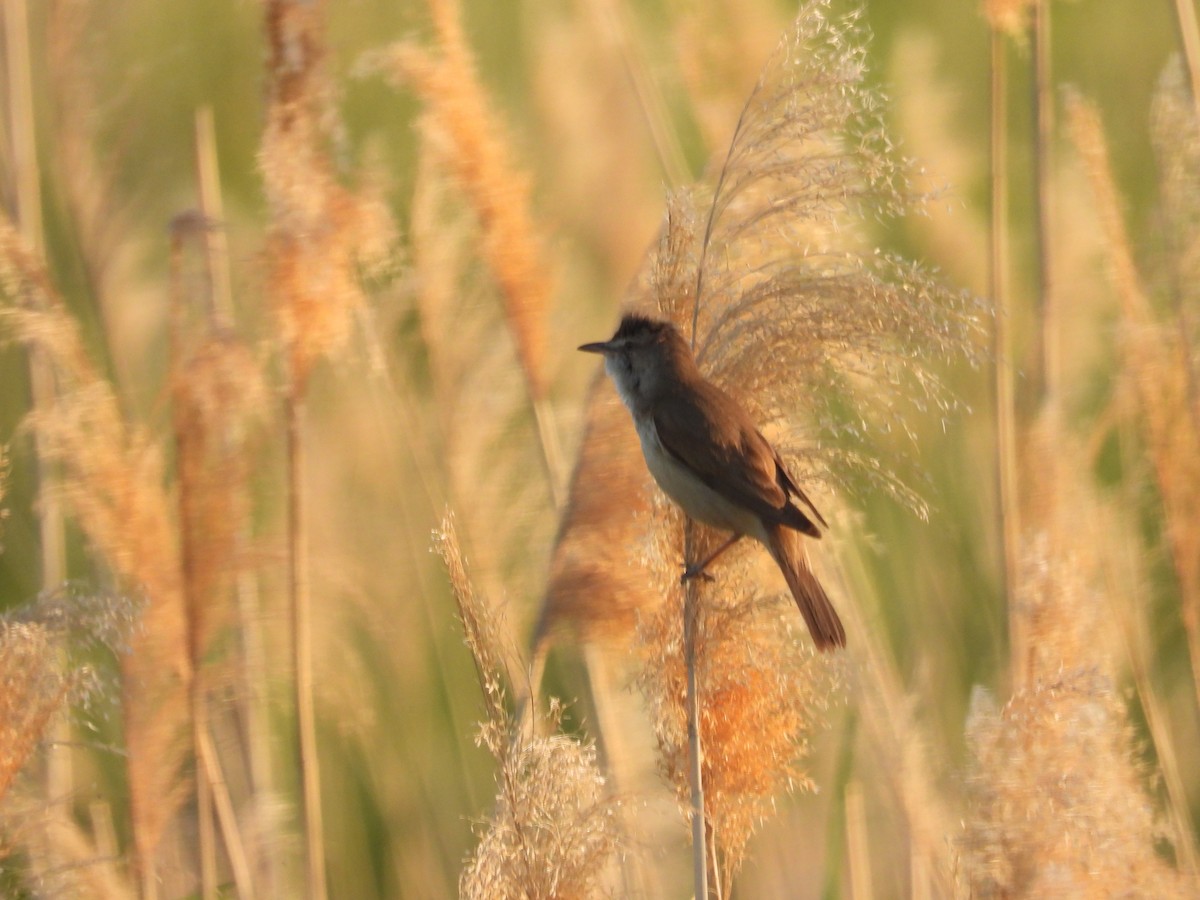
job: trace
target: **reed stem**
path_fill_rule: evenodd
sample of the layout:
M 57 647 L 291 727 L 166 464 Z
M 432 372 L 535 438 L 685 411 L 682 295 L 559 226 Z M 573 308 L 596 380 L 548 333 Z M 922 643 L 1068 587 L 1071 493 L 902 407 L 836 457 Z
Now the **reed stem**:
M 313 686 L 312 613 L 307 553 L 307 516 L 303 475 L 305 467 L 303 433 L 305 403 L 299 379 L 294 377 L 291 391 L 286 401 L 288 503 L 288 595 L 290 601 L 297 756 L 301 778 L 300 794 L 306 858 L 306 896 L 313 900 L 324 900 L 327 895 L 319 767 L 316 737 Z

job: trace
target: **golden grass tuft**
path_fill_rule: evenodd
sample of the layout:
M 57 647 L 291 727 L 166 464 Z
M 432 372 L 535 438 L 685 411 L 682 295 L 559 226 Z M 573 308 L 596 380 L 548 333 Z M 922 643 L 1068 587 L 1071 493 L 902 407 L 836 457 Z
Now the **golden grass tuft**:
M 485 703 L 485 718 L 475 739 L 497 759 L 497 793 L 495 810 L 481 831 L 480 843 L 461 874 L 460 894 L 468 898 L 578 898 L 600 896 L 619 847 L 618 803 L 609 797 L 605 778 L 598 765 L 595 747 L 563 734 L 541 737 L 519 727 L 506 708 L 514 656 L 506 650 L 505 629 L 500 613 L 475 592 L 457 536 L 453 516 L 446 515 L 435 537 L 436 546 L 446 565 L 467 644 L 476 666 Z M 562 708 L 554 700 L 551 704 L 551 725 L 558 726 Z
M 0 275 L 9 298 L 24 298 L 24 305 L 0 308 L 0 318 L 18 339 L 46 354 L 56 374 L 58 393 L 53 407 L 31 415 L 27 422 L 40 434 L 47 457 L 62 466 L 61 493 L 90 541 L 121 581 L 143 597 L 142 627 L 131 637 L 130 652 L 123 657 L 123 707 L 134 836 L 142 872 L 152 861 L 161 836 L 187 794 L 181 773 L 186 751 L 187 691 L 192 675 L 187 646 L 180 560 L 161 459 L 149 436 L 126 420 L 112 386 L 98 374 L 78 333 L 78 327 L 53 290 L 47 273 L 6 219 L 0 222 Z
M 545 322 L 554 289 L 548 264 L 532 218 L 529 179 L 513 162 L 492 102 L 482 89 L 462 27 L 456 0 L 428 0 L 438 44 L 433 51 L 409 42 L 395 47 L 389 55 L 388 65 L 403 82 L 410 84 L 426 103 L 426 113 L 422 126 L 443 153 L 448 167 L 454 172 L 480 224 L 483 256 L 501 292 L 508 326 L 515 341 L 520 365 L 535 403 L 545 395 Z
M 182 533 L 184 545 L 184 570 L 194 662 L 200 664 L 218 631 L 231 624 L 231 591 L 237 575 L 248 563 L 240 543 L 248 523 L 247 488 L 251 468 L 247 445 L 250 423 L 265 412 L 268 397 L 258 363 L 246 347 L 228 334 L 213 333 L 196 344 L 173 368 L 172 381 Z

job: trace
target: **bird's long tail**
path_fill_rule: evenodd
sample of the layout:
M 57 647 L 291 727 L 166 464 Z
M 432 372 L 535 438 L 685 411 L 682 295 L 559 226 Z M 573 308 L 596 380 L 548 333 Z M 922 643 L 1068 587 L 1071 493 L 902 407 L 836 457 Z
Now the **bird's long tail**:
M 773 526 L 768 531 L 770 552 L 784 574 L 789 587 L 817 647 L 822 650 L 845 646 L 846 638 L 842 623 L 825 591 L 811 570 L 799 535 L 781 526 Z

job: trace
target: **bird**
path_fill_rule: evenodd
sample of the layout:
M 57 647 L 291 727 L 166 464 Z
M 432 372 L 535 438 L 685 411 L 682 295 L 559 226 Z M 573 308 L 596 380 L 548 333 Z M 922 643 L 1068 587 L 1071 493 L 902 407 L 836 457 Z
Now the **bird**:
M 704 571 L 719 556 L 747 535 L 766 547 L 783 574 L 816 646 L 823 651 L 846 646 L 845 631 L 835 608 L 810 567 L 799 535 L 819 539 L 828 524 L 788 471 L 779 454 L 763 436 L 746 410 L 728 393 L 702 375 L 689 344 L 672 323 L 637 313 L 625 314 L 610 340 L 583 344 L 578 350 L 603 355 L 605 368 L 633 420 L 647 467 L 661 490 L 691 518 L 732 535 L 704 559 L 685 568 L 682 581 L 708 576 Z

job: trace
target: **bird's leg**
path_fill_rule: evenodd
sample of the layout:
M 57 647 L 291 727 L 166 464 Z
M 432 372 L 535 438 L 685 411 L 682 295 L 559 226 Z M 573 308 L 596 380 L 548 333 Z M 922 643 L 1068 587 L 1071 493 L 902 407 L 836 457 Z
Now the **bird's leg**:
M 681 583 L 684 583 L 699 576 L 711 581 L 712 576 L 706 574 L 705 569 L 723 553 L 740 540 L 743 535 L 735 533 L 724 543 L 711 553 L 701 562 L 685 566 L 685 570 L 681 578 Z

